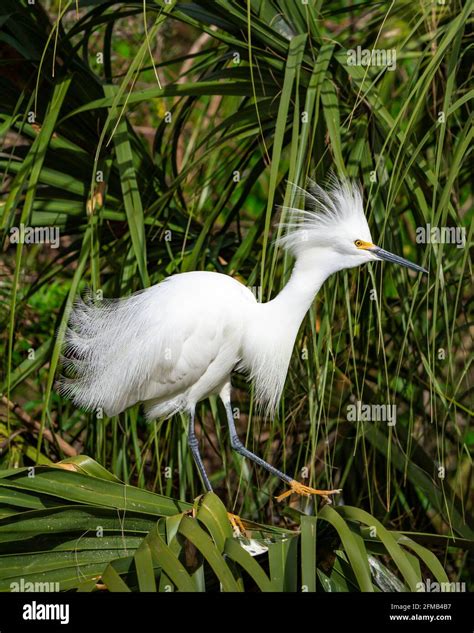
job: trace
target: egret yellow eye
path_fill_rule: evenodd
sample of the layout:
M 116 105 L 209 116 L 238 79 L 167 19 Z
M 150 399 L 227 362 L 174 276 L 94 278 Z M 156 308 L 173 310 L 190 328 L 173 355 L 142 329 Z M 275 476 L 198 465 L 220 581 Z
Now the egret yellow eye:
M 360 248 L 363 244 L 364 243 L 360 240 L 357 240 L 353 243 L 357 246 L 356 247 Z

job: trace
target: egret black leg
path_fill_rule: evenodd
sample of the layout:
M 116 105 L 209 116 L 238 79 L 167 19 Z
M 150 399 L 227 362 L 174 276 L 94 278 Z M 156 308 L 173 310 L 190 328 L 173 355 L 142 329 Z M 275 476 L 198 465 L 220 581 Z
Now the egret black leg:
M 208 492 L 213 490 L 213 489 L 205 469 L 199 450 L 198 442 L 197 438 L 195 434 L 194 423 L 194 410 L 190 413 L 190 417 L 188 431 L 188 443 L 196 464 L 201 475 L 205 486 Z
M 291 477 L 280 471 L 246 448 L 242 443 L 238 437 L 235 426 L 231 404 L 230 402 L 224 402 L 226 410 L 231 444 L 232 448 L 245 457 L 251 460 L 271 473 L 289 484 L 294 480 Z
M 315 489 L 298 482 L 269 464 L 244 447 L 237 435 L 230 400 L 223 400 L 226 410 L 232 448 L 245 457 L 246 457 L 264 468 L 272 474 L 278 477 L 290 485 L 290 489 L 276 497 L 276 501 L 280 501 L 292 494 L 296 494 L 305 496 L 316 495 L 322 496 L 329 503 L 331 502 L 329 495 L 335 494 L 341 492 L 341 489 L 329 490 L 323 490 Z

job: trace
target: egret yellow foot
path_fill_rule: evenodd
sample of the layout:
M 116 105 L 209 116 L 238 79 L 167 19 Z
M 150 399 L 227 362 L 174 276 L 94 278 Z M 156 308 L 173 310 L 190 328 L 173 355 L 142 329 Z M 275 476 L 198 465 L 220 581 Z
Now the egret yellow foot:
M 230 522 L 235 533 L 240 534 L 245 534 L 245 527 L 243 523 L 241 518 L 237 515 L 236 515 L 229 512 L 227 514 Z
M 301 483 L 293 479 L 290 483 L 290 489 L 276 497 L 276 500 L 279 502 L 292 494 L 296 494 L 304 496 L 319 495 L 326 499 L 330 503 L 329 495 L 340 493 L 343 489 L 327 490 L 320 490 L 312 488 Z

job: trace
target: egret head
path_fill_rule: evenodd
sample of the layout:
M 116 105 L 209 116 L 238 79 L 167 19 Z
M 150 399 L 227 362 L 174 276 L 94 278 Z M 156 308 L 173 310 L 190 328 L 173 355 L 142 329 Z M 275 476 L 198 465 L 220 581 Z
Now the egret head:
M 300 191 L 304 197 L 304 208 L 285 207 L 287 221 L 281 225 L 285 232 L 277 241 L 297 258 L 313 253 L 318 255 L 318 259 L 329 262 L 336 270 L 358 266 L 369 261 L 386 260 L 420 272 L 427 272 L 424 268 L 375 245 L 364 213 L 361 192 L 357 185 L 346 180 L 337 180 L 333 177 L 330 181 L 330 187 L 326 190 L 310 180 L 307 191 L 295 186 L 295 192 Z

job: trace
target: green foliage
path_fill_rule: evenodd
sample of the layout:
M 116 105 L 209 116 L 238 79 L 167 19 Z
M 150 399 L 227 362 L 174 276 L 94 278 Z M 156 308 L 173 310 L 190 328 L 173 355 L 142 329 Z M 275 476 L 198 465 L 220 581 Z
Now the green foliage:
M 215 493 L 207 493 L 190 505 L 123 484 L 91 459 L 82 457 L 60 463 L 54 467 L 37 467 L 34 472 L 25 468 L 3 472 L 0 481 L 0 590 L 10 590 L 14 583 L 58 583 L 61 590 L 93 591 L 106 588 L 111 591 L 344 591 L 416 590 L 423 578 L 420 563 L 424 564 L 432 577 L 441 584 L 449 581 L 439 561 L 426 549 L 401 533 L 387 531 L 375 518 L 356 508 L 325 506 L 316 516 L 300 515 L 297 520 L 301 527 L 295 531 L 249 523 L 245 533 L 233 534 L 225 508 Z M 400 571 L 400 581 L 391 567 Z M 364 525 L 371 525 L 370 533 Z
M 87 286 L 106 297 L 123 296 L 178 272 L 194 269 L 225 271 L 252 287 L 259 286 L 264 300 L 274 296 L 286 280 L 292 263 L 273 246 L 279 204 L 293 203 L 288 181 L 303 185 L 308 175 L 322 180 L 331 168 L 363 182 L 369 223 L 377 243 L 430 269 L 428 280 L 380 263 L 333 276 L 324 286 L 300 331 L 280 411 L 271 424 L 257 417 L 244 378 L 234 377 L 234 406 L 239 408 L 238 430 L 250 449 L 299 478 L 305 468 L 311 485 L 343 488 L 344 507 L 324 511 L 345 546 L 329 577 L 312 563 L 300 573 L 310 588 L 317 583 L 338 590 L 369 585 L 363 513 L 348 519 L 343 508 L 365 511 L 388 530 L 434 534 L 430 546 L 441 557 L 451 579 L 465 578 L 465 539 L 472 540 L 472 411 L 469 404 L 472 339 L 469 335 L 472 267 L 467 248 L 415 241 L 418 227 L 464 227 L 468 245 L 472 235 L 469 154 L 473 131 L 466 27 L 470 5 L 459 0 L 440 5 L 400 1 L 388 6 L 372 3 L 267 0 L 206 0 L 165 3 L 134 1 L 71 3 L 27 4 L 26 0 L 3 0 L 0 7 L 0 169 L 4 174 L 0 198 L 0 215 L 5 247 L 0 282 L 2 365 L 1 391 L 42 425 L 34 434 L 8 409 L 0 421 L 1 468 L 52 462 L 63 457 L 62 449 L 43 434 L 53 430 L 79 451 L 92 456 L 123 481 L 184 500 L 195 498 L 202 490 L 187 447 L 184 421 L 177 419 L 146 425 L 137 407 L 111 420 L 84 414 L 57 396 L 53 387 L 68 315 L 76 295 Z M 286 520 L 272 498 L 279 483 L 232 454 L 216 401 L 199 408 L 206 460 L 220 498 L 246 518 L 283 526 Z M 152 574 L 146 545 L 138 557 L 148 571 L 135 582 L 129 578 L 130 559 L 110 565 L 106 576 L 109 586 L 163 587 L 166 581 Z M 397 404 L 397 425 L 347 420 L 347 406 L 355 402 Z M 59 228 L 61 247 L 9 243 L 10 229 L 22 225 Z M 396 70 L 349 65 L 347 52 L 358 47 L 397 50 Z M 277 559 L 295 556 L 291 538 L 268 556 L 271 582 L 296 582 L 278 571 Z M 392 540 L 385 541 L 402 583 L 413 583 L 407 564 L 398 565 Z M 211 568 L 221 583 L 240 583 L 239 576 Z M 146 525 L 141 534 L 163 534 L 163 526 Z M 206 543 L 199 520 L 185 520 Z M 115 560 L 120 543 L 111 541 L 108 562 Z M 207 582 L 200 572 L 192 581 L 201 589 Z M 303 519 L 300 539 L 314 528 Z M 312 501 L 303 501 L 298 510 L 312 512 Z M 250 573 L 261 589 L 266 578 Z M 311 539 L 304 546 L 314 558 Z

